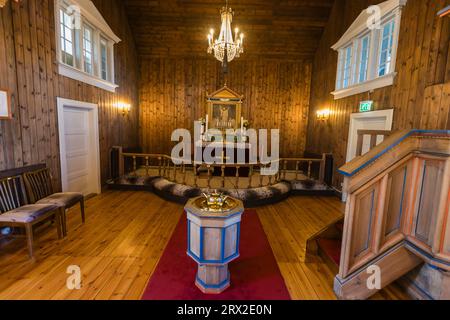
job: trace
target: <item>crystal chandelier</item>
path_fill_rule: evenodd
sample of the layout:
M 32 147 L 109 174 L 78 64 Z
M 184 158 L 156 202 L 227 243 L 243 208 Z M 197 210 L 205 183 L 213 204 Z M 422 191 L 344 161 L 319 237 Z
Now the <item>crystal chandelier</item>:
M 228 7 L 228 0 L 227 0 L 226 5 L 221 11 L 221 18 L 222 22 L 220 34 L 218 38 L 214 41 L 214 31 L 212 28 L 208 37 L 209 44 L 208 53 L 213 55 L 221 62 L 225 65 L 230 62 L 237 58 L 244 52 L 243 45 L 244 36 L 242 32 L 239 35 L 239 30 L 237 27 L 235 30 L 235 37 L 233 40 L 233 34 L 231 25 L 233 17 L 233 13 L 232 9 Z

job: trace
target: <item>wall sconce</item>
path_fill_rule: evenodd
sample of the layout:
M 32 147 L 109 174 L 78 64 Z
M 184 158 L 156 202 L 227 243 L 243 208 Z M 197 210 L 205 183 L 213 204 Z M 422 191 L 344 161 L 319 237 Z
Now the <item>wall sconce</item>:
M 0 8 L 3 8 L 6 4 L 7 0 L 0 0 Z M 15 2 L 19 2 L 19 0 L 14 0 Z
M 121 111 L 123 116 L 128 116 L 131 110 L 131 105 L 123 102 L 121 102 L 117 104 L 117 108 Z
M 327 109 L 325 109 L 317 111 L 317 120 L 320 121 L 325 121 L 329 120 L 331 114 L 331 110 Z

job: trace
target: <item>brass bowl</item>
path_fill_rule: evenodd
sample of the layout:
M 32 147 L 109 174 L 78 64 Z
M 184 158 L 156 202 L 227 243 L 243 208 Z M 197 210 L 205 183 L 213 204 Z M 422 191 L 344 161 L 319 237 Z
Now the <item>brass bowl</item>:
M 227 198 L 223 203 L 216 202 L 212 203 L 208 201 L 205 197 L 199 197 L 193 202 L 194 206 L 204 211 L 213 212 L 218 212 L 220 213 L 232 210 L 236 208 L 238 204 L 235 200 L 231 198 Z

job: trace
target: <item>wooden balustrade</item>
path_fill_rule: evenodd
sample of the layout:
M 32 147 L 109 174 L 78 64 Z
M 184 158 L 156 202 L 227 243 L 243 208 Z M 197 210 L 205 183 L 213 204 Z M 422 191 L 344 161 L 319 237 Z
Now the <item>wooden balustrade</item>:
M 394 281 L 425 261 L 436 268 L 450 271 L 450 221 L 449 213 L 450 201 L 449 187 L 450 183 L 450 131 L 400 131 L 392 135 L 365 155 L 347 164 L 339 170 L 345 177 L 344 190 L 348 195 L 346 211 L 340 270 L 335 282 L 335 290 L 338 297 L 345 299 L 365 299 L 377 292 L 368 288 L 366 281 L 371 274 L 367 269 L 374 264 L 381 269 L 382 287 Z
M 392 134 L 392 131 L 380 130 L 360 130 L 356 133 L 358 134 L 357 146 L 356 157 L 362 156 L 363 152 L 364 140 L 365 136 L 370 136 L 370 143 L 369 150 L 373 149 L 377 144 L 379 135 L 380 136 L 384 137 L 382 138 L 384 139 L 388 137 Z
M 125 159 L 133 159 L 132 172 L 126 173 L 138 177 L 138 171 L 142 169 L 141 175 L 149 176 L 153 175 L 162 177 L 174 183 L 188 184 L 194 187 L 203 187 L 212 188 L 212 182 L 214 178 L 214 172 L 220 172 L 219 180 L 220 184 L 215 188 L 225 188 L 227 181 L 232 184 L 237 188 L 246 188 L 270 186 L 285 180 L 315 179 L 322 183 L 324 182 L 326 159 L 326 154 L 321 159 L 305 158 L 284 158 L 274 161 L 270 164 L 255 163 L 251 164 L 208 164 L 202 163 L 190 165 L 183 164 L 179 165 L 174 164 L 173 159 L 167 155 L 157 154 L 123 153 L 120 147 L 116 147 L 119 149 L 119 171 L 121 176 L 125 175 L 125 169 L 124 167 Z M 274 164 L 279 165 L 279 170 L 273 174 L 267 176 L 261 175 L 261 169 L 268 168 Z M 201 186 L 199 185 L 200 179 L 199 174 L 202 172 L 207 172 L 206 182 Z M 232 177 L 227 177 L 225 173 L 229 168 L 236 169 L 236 174 Z M 317 166 L 317 174 L 313 175 L 313 165 Z M 241 176 L 245 168 L 249 175 Z M 193 180 L 187 178 L 193 176 Z

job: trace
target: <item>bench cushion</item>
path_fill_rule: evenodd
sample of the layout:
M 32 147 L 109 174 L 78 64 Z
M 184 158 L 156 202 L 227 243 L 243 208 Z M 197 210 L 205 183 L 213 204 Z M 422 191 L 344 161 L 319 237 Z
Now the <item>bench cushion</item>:
M 0 215 L 0 222 L 21 223 L 30 223 L 47 214 L 59 208 L 54 205 L 48 205 L 36 204 L 34 205 L 27 205 Z
M 57 193 L 43 199 L 42 199 L 36 203 L 39 204 L 49 204 L 56 205 L 59 207 L 70 207 L 81 201 L 83 198 L 83 194 L 79 193 L 71 192 L 67 192 L 65 193 Z

